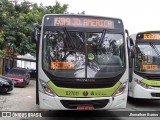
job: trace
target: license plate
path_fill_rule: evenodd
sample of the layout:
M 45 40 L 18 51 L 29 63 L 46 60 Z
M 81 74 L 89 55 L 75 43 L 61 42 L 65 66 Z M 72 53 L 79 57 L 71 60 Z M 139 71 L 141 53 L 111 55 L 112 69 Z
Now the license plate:
M 77 110 L 93 110 L 94 109 L 93 105 L 79 105 L 77 108 Z

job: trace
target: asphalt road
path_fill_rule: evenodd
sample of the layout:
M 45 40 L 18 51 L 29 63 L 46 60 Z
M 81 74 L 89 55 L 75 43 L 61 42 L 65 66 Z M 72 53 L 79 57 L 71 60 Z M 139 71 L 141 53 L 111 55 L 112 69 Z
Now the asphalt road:
M 127 113 L 127 111 L 133 111 L 138 113 L 142 111 L 151 111 L 156 112 L 154 111 L 160 111 L 160 100 L 151 100 L 133 99 L 129 99 L 131 98 L 128 99 L 127 108 L 125 109 L 120 109 L 112 111 L 51 111 L 50 110 L 49 115 L 51 115 L 57 120 L 80 120 L 78 119 L 83 120 L 104 120 L 108 119 L 117 120 L 122 120 L 124 119 L 129 120 L 127 119 L 133 120 L 137 119 L 144 120 L 156 120 L 160 119 L 160 112 L 159 112 L 158 117 L 123 117 L 123 115 L 123 114 L 128 113 L 126 114 L 130 114 L 133 112 Z M 19 88 L 15 87 L 14 90 L 9 93 L 5 94 L 0 94 L 0 111 L 41 111 L 37 105 L 36 104 L 35 86 L 36 84 L 35 80 L 31 80 L 29 85 L 25 88 Z M 29 118 L 21 117 L 15 118 L 7 118 L 7 120 L 11 119 L 12 120 L 53 120 L 53 118 L 35 118 L 31 117 Z M 108 115 L 111 116 L 113 116 L 113 118 L 107 117 Z M 2 119 L 6 120 L 6 118 L 0 118 L 2 120 Z M 122 116 L 122 117 L 116 117 L 118 116 Z M 144 112 L 145 113 L 147 114 L 147 112 Z M 119 111 L 121 112 L 116 112 Z

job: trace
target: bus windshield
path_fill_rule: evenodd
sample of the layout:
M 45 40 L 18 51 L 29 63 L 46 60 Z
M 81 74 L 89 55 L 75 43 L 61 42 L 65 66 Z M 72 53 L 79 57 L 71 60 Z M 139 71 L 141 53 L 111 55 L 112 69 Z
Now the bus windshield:
M 122 34 L 118 33 L 112 33 L 106 32 L 106 30 L 95 32 L 92 29 L 92 32 L 85 31 L 85 29 L 84 28 L 82 33 L 82 31 L 72 31 L 67 30 L 64 28 L 65 29 L 51 30 L 46 30 L 44 31 L 43 40 L 43 54 L 42 59 L 43 59 L 42 63 L 43 69 L 56 77 L 75 78 L 105 78 L 114 77 L 118 75 L 124 71 L 125 69 L 125 57 L 124 38 Z
M 160 45 L 155 43 L 150 42 L 148 43 L 137 43 L 136 47 L 136 51 L 135 66 L 135 70 L 140 72 L 153 73 L 160 73 Z

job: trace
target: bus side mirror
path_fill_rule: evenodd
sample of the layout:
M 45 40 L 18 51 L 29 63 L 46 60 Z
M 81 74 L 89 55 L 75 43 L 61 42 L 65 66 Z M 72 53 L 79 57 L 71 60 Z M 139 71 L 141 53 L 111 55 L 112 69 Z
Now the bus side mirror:
M 131 48 L 130 50 L 129 61 L 129 67 L 132 68 L 133 64 L 133 60 L 135 56 L 135 52 L 134 49 Z
M 135 56 L 134 44 L 133 39 L 129 37 L 128 40 L 129 38 L 129 44 L 130 42 L 129 47 L 130 45 L 129 50 L 129 67 L 132 68 L 133 64 L 133 59 Z
M 135 52 L 134 49 L 131 48 L 130 50 L 131 54 L 130 58 L 131 56 L 132 60 L 135 56 Z
M 131 44 L 130 43 L 129 31 L 126 29 L 125 28 L 125 32 L 127 35 L 127 43 L 128 51 L 130 51 Z
M 126 28 L 125 30 L 125 34 L 126 32 L 127 36 L 129 36 L 129 32 Z
M 31 32 L 31 39 L 32 43 L 36 43 L 37 41 L 35 37 L 36 36 L 35 33 L 34 27 Z
M 130 57 L 133 58 L 134 58 L 135 52 L 134 50 L 135 46 L 134 48 L 134 43 L 132 38 L 129 38 L 130 44 Z
M 31 31 L 31 41 L 34 43 L 38 42 L 40 38 L 40 34 L 41 26 L 39 24 L 35 23 Z
M 134 46 L 132 38 L 130 38 L 129 33 L 130 32 L 126 29 L 125 28 L 125 32 L 127 35 L 127 43 L 128 55 L 129 57 L 128 58 L 129 64 L 129 68 L 132 68 L 133 60 L 132 55 L 133 57 L 134 53 L 133 50 Z

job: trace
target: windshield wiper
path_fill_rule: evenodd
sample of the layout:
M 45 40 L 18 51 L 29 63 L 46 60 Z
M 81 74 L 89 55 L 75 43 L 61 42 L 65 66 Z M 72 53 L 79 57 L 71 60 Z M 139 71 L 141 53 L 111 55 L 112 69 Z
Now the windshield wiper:
M 152 44 L 154 43 L 150 43 L 150 45 L 158 56 L 160 59 L 160 54 L 159 50 L 155 47 L 156 46 Z
M 69 33 L 66 28 L 66 26 L 63 30 L 68 38 L 69 42 L 68 44 L 72 44 L 71 45 L 73 51 L 76 47 L 75 43 L 74 42 L 74 41 Z M 66 43 L 67 43 L 67 42 L 66 41 Z
M 70 34 L 67 30 L 65 26 L 65 28 L 63 30 L 66 35 L 68 39 L 68 40 L 67 42 L 65 38 L 64 40 L 66 41 L 67 46 L 70 50 L 69 49 L 69 53 L 66 54 L 62 59 L 62 60 L 66 60 L 67 57 L 74 52 L 78 51 L 78 50 L 81 46 L 83 43 L 83 39 L 78 35 L 76 35 L 80 40 L 81 41 L 79 46 L 77 46 L 75 42 L 77 41 L 74 41 L 74 38 L 73 40 Z M 71 49 L 70 47 L 71 45 Z
M 99 49 L 100 47 L 100 46 L 102 43 L 104 39 L 105 35 L 107 31 L 108 30 L 104 29 L 100 39 L 97 45 Z

